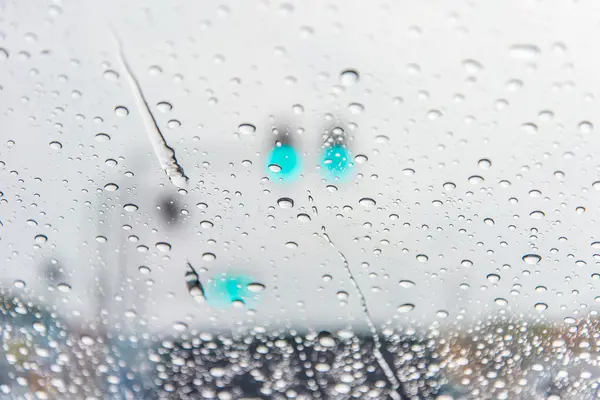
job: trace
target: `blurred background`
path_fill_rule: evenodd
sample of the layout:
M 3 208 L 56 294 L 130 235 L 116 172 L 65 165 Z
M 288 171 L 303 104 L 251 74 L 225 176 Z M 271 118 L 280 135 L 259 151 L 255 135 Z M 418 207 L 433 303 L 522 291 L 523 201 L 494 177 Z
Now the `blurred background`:
M 590 0 L 564 1 L 293 1 L 16 1 L 0 0 L 0 397 L 8 399 L 548 399 L 594 399 L 598 394 L 598 322 L 600 238 L 596 234 L 600 194 L 597 121 L 600 59 L 595 39 L 600 29 L 600 5 Z

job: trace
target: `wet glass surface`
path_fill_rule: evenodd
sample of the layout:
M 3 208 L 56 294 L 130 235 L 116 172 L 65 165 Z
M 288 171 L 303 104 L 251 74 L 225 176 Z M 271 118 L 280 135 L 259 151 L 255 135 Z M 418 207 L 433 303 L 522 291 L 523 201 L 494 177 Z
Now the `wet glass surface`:
M 596 126 L 599 58 L 595 51 L 600 5 L 590 1 L 421 2 L 283 1 L 0 1 L 0 394 L 6 399 L 544 399 L 592 399 L 598 396 L 600 330 L 598 326 L 600 175 Z

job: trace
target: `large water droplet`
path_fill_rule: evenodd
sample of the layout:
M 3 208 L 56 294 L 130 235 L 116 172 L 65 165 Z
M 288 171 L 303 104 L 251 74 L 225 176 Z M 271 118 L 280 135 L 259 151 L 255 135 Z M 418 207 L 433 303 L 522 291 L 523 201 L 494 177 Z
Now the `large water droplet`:
M 374 199 L 366 197 L 367 198 L 362 198 L 359 200 L 359 204 L 364 207 L 367 208 L 368 208 L 372 207 L 376 205 L 376 201 Z
M 247 284 L 247 287 L 250 292 L 261 292 L 265 290 L 265 285 L 261 283 L 255 282 Z
M 488 159 L 480 159 L 478 162 L 478 166 L 483 169 L 489 169 L 492 165 L 491 161 Z
M 541 258 L 539 255 L 535 254 L 527 254 L 523 256 L 522 259 L 525 263 L 530 265 L 534 265 L 538 264 L 541 260 Z
M 256 131 L 256 127 L 253 125 L 248 123 L 244 123 L 244 124 L 239 125 L 238 130 L 239 133 L 244 135 L 248 135 L 253 133 Z
M 427 255 L 423 254 L 418 254 L 416 257 L 417 261 L 422 262 L 427 262 L 429 258 L 428 257 Z
M 399 286 L 403 288 L 411 288 L 415 287 L 415 283 L 413 281 L 407 280 L 402 280 L 400 281 L 399 282 Z
M 173 107 L 172 106 L 170 103 L 166 102 L 161 102 L 157 103 L 157 108 L 159 112 L 165 113 L 171 111 Z
M 128 115 L 129 113 L 128 109 L 126 107 L 122 106 L 117 106 L 114 111 L 115 111 L 115 114 L 120 117 L 124 117 Z
M 277 203 L 279 206 L 280 207 L 285 209 L 289 209 L 294 207 L 294 202 L 291 198 L 283 197 L 279 199 L 278 198 Z
M 138 206 L 134 204 L 128 203 L 130 204 L 125 204 L 123 207 L 124 210 L 128 212 L 134 212 L 138 210 Z
M 352 69 L 348 69 L 343 71 L 340 75 L 340 82 L 342 86 L 349 87 L 354 85 L 359 81 L 360 77 L 358 71 Z
M 297 219 L 301 222 L 305 222 L 303 223 L 309 222 L 311 221 L 311 217 L 307 214 L 303 213 L 301 213 L 297 215 Z
M 214 261 L 216 259 L 216 255 L 214 253 L 206 252 L 207 253 L 203 253 L 202 257 L 204 261 Z
M 412 311 L 415 307 L 415 305 L 414 304 L 407 303 L 400 305 L 397 309 L 397 311 L 400 313 L 406 313 Z
M 159 251 L 164 252 L 168 252 L 171 250 L 171 246 L 169 243 L 163 242 L 157 242 L 155 245 L 155 246 Z
M 541 219 L 545 217 L 545 213 L 541 211 L 537 210 L 530 213 L 530 217 L 533 219 Z

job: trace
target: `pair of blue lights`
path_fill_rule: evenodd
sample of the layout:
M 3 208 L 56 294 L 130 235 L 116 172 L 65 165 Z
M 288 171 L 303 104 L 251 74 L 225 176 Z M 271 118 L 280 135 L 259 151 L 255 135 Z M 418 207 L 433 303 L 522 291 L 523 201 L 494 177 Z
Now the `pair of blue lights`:
M 274 147 L 271 151 L 268 158 L 267 167 L 269 174 L 276 179 L 283 181 L 292 181 L 299 177 L 302 170 L 302 164 L 301 157 L 297 149 L 288 144 L 283 144 Z M 354 166 L 350 152 L 344 145 L 336 144 L 324 148 L 321 154 L 320 161 L 320 165 L 323 172 L 328 179 L 337 180 L 347 178 Z

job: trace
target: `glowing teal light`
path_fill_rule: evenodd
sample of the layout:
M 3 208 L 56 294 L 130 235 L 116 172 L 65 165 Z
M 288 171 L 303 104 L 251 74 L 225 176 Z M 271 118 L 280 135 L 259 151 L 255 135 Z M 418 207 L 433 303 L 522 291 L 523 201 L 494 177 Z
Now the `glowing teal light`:
M 253 292 L 248 289 L 248 285 L 254 282 L 250 277 L 242 275 L 237 275 L 222 273 L 209 279 L 205 288 L 205 294 L 207 303 L 214 307 L 221 308 L 227 308 L 231 307 L 235 301 L 240 301 L 244 303 L 245 307 L 250 308 L 255 308 L 259 298 L 258 294 Z
M 355 164 L 351 161 L 351 155 L 349 150 L 345 146 L 339 145 L 334 145 L 324 148 L 321 161 L 321 166 L 326 175 L 330 179 L 342 179 L 348 177 Z
M 299 175 L 301 170 L 301 161 L 297 150 L 289 145 L 286 144 L 274 147 L 271 152 L 267 164 L 267 169 L 270 175 L 278 180 L 289 181 L 296 179 Z

